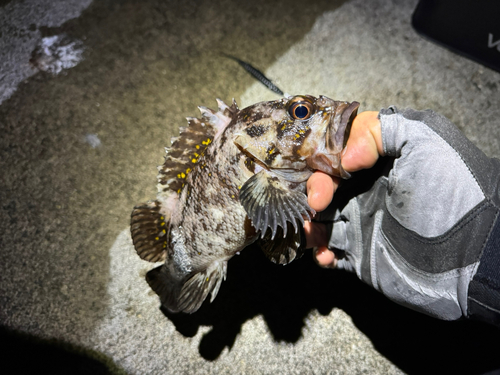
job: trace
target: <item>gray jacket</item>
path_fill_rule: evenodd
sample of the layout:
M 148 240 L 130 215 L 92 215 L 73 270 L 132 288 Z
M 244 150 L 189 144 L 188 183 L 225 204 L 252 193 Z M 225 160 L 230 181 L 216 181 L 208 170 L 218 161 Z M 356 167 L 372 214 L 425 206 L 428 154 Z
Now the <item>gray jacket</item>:
M 354 271 L 361 279 L 399 304 L 441 319 L 452 320 L 467 317 L 483 320 L 500 326 L 500 160 L 488 158 L 475 146 L 447 119 L 432 111 L 399 110 L 391 107 L 380 112 L 384 151 L 389 158 L 383 158 L 382 163 L 389 164 L 388 173 L 379 175 L 370 182 L 370 186 L 362 192 L 342 201 L 342 195 L 347 196 L 356 179 L 339 189 L 333 202 L 332 233 L 329 245 L 332 249 L 344 250 L 346 256 L 338 262 L 339 267 Z

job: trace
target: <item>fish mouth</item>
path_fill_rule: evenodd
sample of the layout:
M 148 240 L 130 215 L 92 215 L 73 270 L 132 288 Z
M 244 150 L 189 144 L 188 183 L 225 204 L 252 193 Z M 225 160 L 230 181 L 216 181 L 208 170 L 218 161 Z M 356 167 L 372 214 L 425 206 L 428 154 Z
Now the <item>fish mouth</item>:
M 342 145 L 342 149 L 344 149 L 349 138 L 352 125 L 354 119 L 357 115 L 358 109 L 361 103 L 354 101 L 350 103 L 346 103 L 347 106 L 343 109 L 340 115 L 340 123 L 337 131 L 334 136 L 334 143 L 337 147 Z M 352 176 L 343 169 L 339 155 L 339 165 L 338 169 L 340 176 L 344 179 L 348 179 Z
M 335 134 L 335 138 L 334 145 L 342 145 L 342 150 L 346 144 L 349 137 L 352 125 L 353 119 L 357 116 L 357 112 L 360 105 L 359 102 L 354 101 L 349 103 L 346 108 L 342 111 L 340 119 L 340 123 L 337 131 Z

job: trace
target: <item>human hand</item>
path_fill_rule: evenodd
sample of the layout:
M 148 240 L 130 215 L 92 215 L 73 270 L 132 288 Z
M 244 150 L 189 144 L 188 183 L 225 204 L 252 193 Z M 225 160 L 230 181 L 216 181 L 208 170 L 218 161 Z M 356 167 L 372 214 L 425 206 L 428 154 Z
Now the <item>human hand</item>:
M 380 123 L 377 111 L 367 111 L 359 113 L 353 121 L 349 138 L 341 156 L 342 167 L 348 172 L 354 172 L 363 169 L 371 168 L 375 164 L 379 157 L 384 155 L 382 144 L 382 139 Z M 340 182 L 340 178 L 330 176 L 322 172 L 315 172 L 309 179 L 307 183 L 307 192 L 309 205 L 318 212 L 325 210 L 331 202 L 334 194 Z M 330 234 L 327 230 L 327 226 L 323 223 L 315 222 L 306 222 L 304 226 L 308 248 L 316 248 L 316 252 L 315 257 L 318 264 L 323 267 L 332 268 L 336 266 L 337 260 L 335 253 L 327 248 Z
M 447 119 L 432 111 L 398 110 L 392 107 L 379 112 L 363 112 L 354 119 L 346 149 L 341 159 L 342 166 L 348 173 L 370 168 L 367 172 L 359 172 L 338 191 L 339 180 L 321 173 L 313 174 L 307 184 L 309 205 L 320 213 L 314 222 L 305 224 L 307 246 L 316 248 L 316 260 L 323 267 L 335 267 L 355 272 L 359 278 L 399 304 L 441 319 L 455 320 L 465 316 L 480 319 L 500 325 L 500 299 L 496 285 L 500 285 L 498 269 L 495 265 L 500 264 L 498 245 L 500 234 L 500 199 L 499 188 L 500 160 L 488 158 L 476 147 Z M 371 168 L 381 156 L 389 156 L 379 163 L 380 168 Z M 335 251 L 343 255 L 337 258 Z

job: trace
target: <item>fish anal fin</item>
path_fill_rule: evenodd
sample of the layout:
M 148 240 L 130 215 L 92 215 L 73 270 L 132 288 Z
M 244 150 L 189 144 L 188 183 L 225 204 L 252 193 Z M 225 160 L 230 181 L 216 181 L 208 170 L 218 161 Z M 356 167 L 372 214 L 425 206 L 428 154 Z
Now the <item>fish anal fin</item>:
M 189 279 L 185 283 L 182 288 L 178 300 L 178 306 L 181 312 L 192 313 L 198 310 L 210 292 L 211 296 L 210 302 L 212 302 L 216 297 L 222 282 L 226 278 L 227 266 L 227 261 L 221 260 L 214 262 L 204 270 L 195 274 Z
M 161 203 L 155 200 L 141 205 L 135 206 L 131 215 L 131 233 L 134 246 L 139 256 L 143 259 L 152 262 L 164 261 L 166 257 L 166 251 L 168 244 L 168 235 L 169 217 L 161 212 Z
M 294 227 L 295 232 L 297 232 L 296 220 L 299 220 L 303 226 L 305 218 L 309 220 L 316 212 L 307 204 L 307 196 L 299 189 L 291 189 L 292 183 L 291 183 L 267 170 L 261 170 L 245 182 L 240 190 L 239 199 L 253 225 L 257 231 L 261 230 L 261 238 L 265 235 L 267 228 L 271 228 L 271 239 L 275 238 L 278 226 L 282 228 L 283 232 L 283 237 L 286 237 L 288 225 L 285 223 L 291 223 Z

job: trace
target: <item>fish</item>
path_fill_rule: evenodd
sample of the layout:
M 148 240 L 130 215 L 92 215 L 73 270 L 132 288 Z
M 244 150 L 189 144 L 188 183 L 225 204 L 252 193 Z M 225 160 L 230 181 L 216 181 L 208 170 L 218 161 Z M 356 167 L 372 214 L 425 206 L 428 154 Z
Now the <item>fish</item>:
M 227 275 L 228 260 L 256 241 L 267 257 L 273 262 L 284 265 L 301 256 L 305 251 L 304 220 L 311 220 L 316 213 L 307 203 L 306 182 L 315 170 L 346 179 L 351 176 L 341 167 L 341 152 L 348 138 L 352 122 L 357 113 L 359 103 L 333 100 L 325 96 L 297 95 L 292 97 L 257 103 L 240 110 L 234 98 L 230 106 L 217 98 L 218 111 L 200 105 L 201 118 L 187 117 L 188 126 L 180 128 L 178 137 L 171 137 L 171 146 L 167 147 L 164 164 L 158 167 L 158 192 L 155 199 L 134 207 L 131 214 L 131 237 L 137 254 L 145 261 L 163 263 L 147 273 L 146 280 L 159 297 L 162 305 L 170 312 L 192 313 L 198 310 L 210 293 L 212 303 Z

